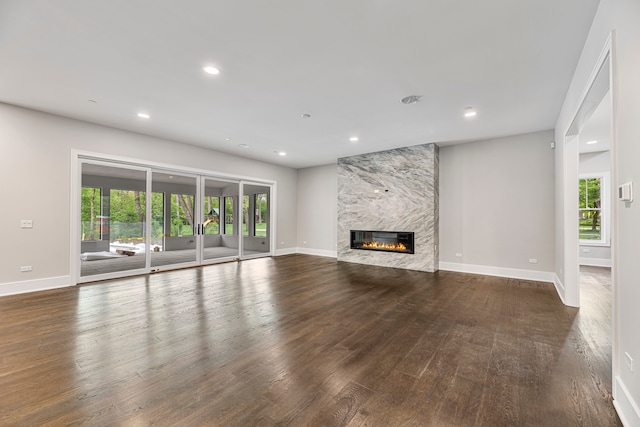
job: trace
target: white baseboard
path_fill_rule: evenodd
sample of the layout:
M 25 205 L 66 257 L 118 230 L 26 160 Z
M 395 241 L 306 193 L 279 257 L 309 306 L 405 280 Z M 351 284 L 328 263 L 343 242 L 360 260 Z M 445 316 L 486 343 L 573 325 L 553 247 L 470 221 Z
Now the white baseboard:
M 308 248 L 301 248 L 299 247 L 295 249 L 297 249 L 297 253 L 303 254 L 320 256 L 327 257 L 337 258 L 337 251 L 324 250 Z
M 297 253 L 297 248 L 286 248 L 282 249 L 276 249 L 275 254 L 275 256 L 280 256 L 293 254 Z
M 333 251 L 317 249 L 295 247 L 297 248 L 292 248 L 280 249 L 275 251 L 275 256 L 278 256 L 294 254 L 303 254 L 319 256 L 337 258 L 337 251 Z
M 580 259 L 579 257 L 579 264 L 582 265 L 586 266 L 605 267 L 611 267 L 611 260 L 609 259 L 589 258 L 585 258 L 581 257 Z
M 4 296 L 54 289 L 71 286 L 71 280 L 70 276 L 61 276 L 59 277 L 54 277 L 42 279 L 37 279 L 24 281 L 4 283 L 0 284 L 0 296 Z
M 564 285 L 555 272 L 553 275 L 553 283 L 556 289 L 557 293 L 561 300 L 563 304 L 567 305 L 564 298 L 565 293 L 565 289 Z
M 614 383 L 614 397 L 613 404 L 620 419 L 625 427 L 636 427 L 640 426 L 640 409 L 637 403 L 634 401 L 620 377 L 616 376 Z
M 442 270 L 478 274 L 527 280 L 550 282 L 554 282 L 554 272 L 549 272 L 517 269 L 498 267 L 477 265 L 445 262 L 439 262 L 439 269 Z

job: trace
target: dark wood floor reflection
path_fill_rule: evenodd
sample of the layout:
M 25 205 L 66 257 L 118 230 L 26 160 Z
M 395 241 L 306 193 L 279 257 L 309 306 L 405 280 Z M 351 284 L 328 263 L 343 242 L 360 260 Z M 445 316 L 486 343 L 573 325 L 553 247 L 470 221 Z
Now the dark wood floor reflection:
M 0 298 L 0 425 L 185 425 L 249 426 L 253 425 L 454 426 L 620 426 L 611 403 L 611 371 L 608 305 L 597 303 L 579 310 L 563 306 L 551 284 L 448 272 L 432 274 L 343 263 L 328 258 L 294 255 L 188 269 L 51 291 Z M 583 301 L 588 302 L 590 291 L 583 289 Z

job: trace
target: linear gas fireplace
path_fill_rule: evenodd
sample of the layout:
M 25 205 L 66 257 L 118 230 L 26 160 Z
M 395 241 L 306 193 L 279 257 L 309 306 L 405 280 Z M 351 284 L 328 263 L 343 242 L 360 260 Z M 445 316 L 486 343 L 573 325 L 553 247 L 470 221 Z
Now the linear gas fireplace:
M 369 231 L 355 230 L 351 230 L 350 235 L 350 248 L 353 249 L 392 252 L 414 254 L 414 232 Z

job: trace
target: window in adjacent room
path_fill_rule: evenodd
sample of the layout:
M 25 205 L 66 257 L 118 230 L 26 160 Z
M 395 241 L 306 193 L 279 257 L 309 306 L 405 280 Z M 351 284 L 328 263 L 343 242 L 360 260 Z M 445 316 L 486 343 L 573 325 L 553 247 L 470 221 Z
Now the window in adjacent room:
M 267 193 L 259 193 L 254 195 L 255 206 L 254 229 L 254 236 L 259 237 L 267 237 Z
M 249 236 L 249 201 L 250 199 L 248 195 L 243 195 L 243 210 L 242 208 L 243 216 L 243 226 L 242 224 L 243 229 L 242 232 L 243 236 Z
M 82 187 L 81 192 L 81 241 L 93 241 L 101 239 L 101 228 L 103 224 L 101 220 L 102 207 L 101 188 L 91 187 Z
M 608 212 L 605 210 L 608 204 L 606 199 L 607 193 L 606 188 L 605 175 L 582 175 L 579 180 L 579 237 L 581 244 L 608 244 L 608 238 L 607 225 L 608 223 Z
M 230 235 L 234 235 L 234 209 L 233 196 L 224 196 L 224 234 Z
M 220 198 L 217 196 L 205 196 L 203 202 L 203 214 L 204 220 L 203 225 L 204 235 L 215 235 L 220 234 L 220 220 L 219 222 L 220 214 Z
M 171 236 L 194 236 L 194 199 L 195 199 L 194 195 L 186 194 L 172 194 L 171 197 Z

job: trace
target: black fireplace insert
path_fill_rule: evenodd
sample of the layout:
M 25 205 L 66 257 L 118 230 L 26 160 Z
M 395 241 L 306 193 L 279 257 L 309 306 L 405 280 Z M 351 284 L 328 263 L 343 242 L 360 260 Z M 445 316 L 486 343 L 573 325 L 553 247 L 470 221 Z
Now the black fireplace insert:
M 414 254 L 414 232 L 373 231 L 351 230 L 350 235 L 350 248 L 353 249 L 403 253 Z

